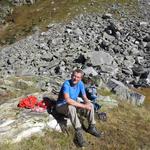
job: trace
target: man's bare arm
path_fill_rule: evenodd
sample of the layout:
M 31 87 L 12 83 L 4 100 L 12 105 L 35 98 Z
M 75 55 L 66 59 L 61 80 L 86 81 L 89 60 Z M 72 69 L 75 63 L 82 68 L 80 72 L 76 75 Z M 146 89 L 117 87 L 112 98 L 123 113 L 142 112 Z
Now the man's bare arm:
M 83 99 L 85 103 L 91 103 L 89 99 L 87 98 L 86 94 L 82 96 Z
M 85 104 L 75 101 L 70 98 L 68 94 L 65 93 L 64 96 L 64 98 L 69 105 L 72 105 L 76 107 L 85 109 L 90 110 L 91 110 L 91 105 L 88 105 L 90 104 L 86 102 Z

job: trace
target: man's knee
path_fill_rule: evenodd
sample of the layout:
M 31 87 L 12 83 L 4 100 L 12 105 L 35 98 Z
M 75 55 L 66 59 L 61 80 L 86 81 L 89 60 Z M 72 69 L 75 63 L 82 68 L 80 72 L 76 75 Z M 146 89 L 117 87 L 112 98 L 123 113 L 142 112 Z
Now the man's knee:
M 56 106 L 56 110 L 58 113 L 65 114 L 66 115 L 68 111 L 68 106 L 66 105 L 62 105 L 64 106 Z
M 69 105 L 68 106 L 69 113 L 76 113 L 77 111 L 75 106 Z

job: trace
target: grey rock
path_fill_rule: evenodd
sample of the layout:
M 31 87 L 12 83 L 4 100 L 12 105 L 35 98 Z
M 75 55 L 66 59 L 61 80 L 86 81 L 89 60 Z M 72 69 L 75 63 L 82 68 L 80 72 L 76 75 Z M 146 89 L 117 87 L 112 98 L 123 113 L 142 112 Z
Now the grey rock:
M 117 39 L 121 39 L 121 34 L 118 30 L 115 35 L 115 36 Z
M 148 85 L 150 85 L 150 73 L 149 73 L 146 79 Z
M 103 34 L 103 39 L 107 41 L 113 42 L 115 39 L 115 37 L 110 35 L 105 32 Z
M 92 67 L 88 67 L 84 69 L 83 68 L 83 72 L 87 75 L 90 75 L 97 76 L 98 74 L 96 70 Z
M 146 22 L 143 21 L 138 23 L 140 24 L 138 25 L 142 26 L 146 26 L 150 23 Z
M 123 64 L 124 60 L 124 56 L 120 54 L 116 54 L 114 57 L 114 58 L 117 63 L 117 64 L 121 66 Z
M 40 81 L 37 83 L 37 87 L 42 90 L 45 91 L 46 91 L 47 87 L 46 86 L 46 81 Z
M 147 71 L 143 68 L 145 67 L 139 66 L 133 66 L 133 68 L 132 69 L 135 76 L 139 76 Z
M 14 63 L 15 61 L 16 60 L 12 57 L 7 60 L 7 64 L 10 65 Z
M 123 72 L 128 75 L 133 75 L 133 72 L 131 68 L 122 68 L 122 72 Z
M 53 56 L 52 54 L 45 54 L 41 56 L 41 59 L 45 61 L 51 61 Z
M 77 28 L 74 30 L 74 33 L 78 35 L 82 35 L 83 34 L 81 29 Z
M 46 43 L 41 43 L 39 46 L 39 48 L 47 50 L 49 50 L 49 48 Z
M 115 64 L 113 57 L 108 53 L 103 51 L 97 51 L 99 52 L 94 51 L 96 52 L 89 52 L 89 56 L 92 64 L 93 66 L 97 66 L 105 64 L 108 65 L 112 65 L 114 63 Z
M 107 84 L 107 85 L 109 89 L 120 97 L 120 99 L 129 101 L 131 103 L 137 105 L 142 105 L 144 102 L 145 96 L 141 94 L 140 94 L 137 92 L 133 91 L 125 86 L 124 84 L 114 79 L 112 79 L 108 81 Z
M 132 50 L 130 51 L 132 55 L 138 55 L 140 53 L 138 49 L 139 48 L 134 47 L 130 49 Z
M 105 14 L 101 17 L 104 19 L 111 19 L 112 18 L 112 14 L 108 13 Z
M 133 57 L 131 56 L 126 56 L 126 60 L 124 60 L 124 66 L 126 66 L 128 68 L 132 68 L 135 63 L 135 61 Z
M 148 42 L 150 42 L 150 34 L 147 34 L 143 39 L 143 41 Z
M 101 64 L 101 68 L 102 72 L 109 73 L 111 75 L 115 76 L 116 75 L 118 71 L 118 67 L 116 66 L 111 65 L 113 66 L 104 65 L 106 64 L 102 65 Z
M 142 64 L 145 62 L 144 59 L 144 57 L 140 56 L 139 55 L 136 59 L 137 63 Z
M 9 0 L 13 3 L 12 4 L 19 6 L 23 4 L 33 4 L 37 1 L 35 0 Z
M 148 50 L 150 53 L 150 43 L 149 41 L 146 45 L 147 52 Z

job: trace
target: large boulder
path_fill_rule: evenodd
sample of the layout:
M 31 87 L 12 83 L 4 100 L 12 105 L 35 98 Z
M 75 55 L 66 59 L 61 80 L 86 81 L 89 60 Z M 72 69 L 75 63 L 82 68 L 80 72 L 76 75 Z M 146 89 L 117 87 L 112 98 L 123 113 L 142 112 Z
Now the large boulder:
M 110 79 L 107 83 L 108 88 L 113 92 L 118 95 L 121 100 L 125 100 L 131 102 L 131 103 L 136 105 L 140 105 L 144 103 L 145 96 L 137 92 L 132 90 L 127 87 L 122 83 L 121 82 L 114 79 Z
M 112 74 L 116 74 L 118 70 L 118 68 L 117 64 L 114 59 L 109 53 L 102 51 L 95 51 L 93 52 L 89 52 L 88 54 L 90 58 L 91 62 L 92 65 L 96 67 L 97 66 L 99 66 L 103 72 L 106 72 Z
M 84 69 L 83 68 L 83 72 L 87 75 L 97 76 L 98 74 L 96 70 L 92 67 L 88 67 Z

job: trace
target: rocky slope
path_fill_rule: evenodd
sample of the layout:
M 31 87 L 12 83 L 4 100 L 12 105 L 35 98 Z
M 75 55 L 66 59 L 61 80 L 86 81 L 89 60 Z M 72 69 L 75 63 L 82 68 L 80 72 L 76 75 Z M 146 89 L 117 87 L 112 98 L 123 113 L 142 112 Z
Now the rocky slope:
M 0 127 L 1 141 L 3 142 L 8 141 L 19 142 L 22 138 L 30 136 L 35 133 L 41 132 L 46 128 L 55 128 L 60 129 L 60 127 L 54 118 L 46 112 L 44 113 L 36 113 L 31 110 L 21 110 L 16 107 L 20 99 L 19 95 L 20 91 L 29 90 L 31 95 L 33 92 L 31 87 L 39 88 L 42 91 L 55 94 L 57 93 L 63 80 L 69 77 L 71 70 L 77 68 L 82 68 L 86 75 L 92 75 L 97 77 L 103 81 L 113 91 L 114 91 L 123 98 L 130 100 L 134 103 L 140 105 L 144 100 L 144 96 L 129 90 L 125 85 L 132 87 L 146 86 L 149 87 L 150 83 L 150 23 L 147 16 L 141 15 L 141 18 L 130 18 L 126 16 L 123 17 L 119 20 L 114 19 L 112 14 L 86 14 L 82 15 L 79 15 L 70 22 L 65 24 L 49 24 L 47 32 L 41 32 L 37 29 L 35 34 L 4 48 L 0 48 L 0 74 L 1 78 L 0 83 L 0 95 L 7 95 L 7 91 L 17 93 L 19 98 L 12 99 L 1 103 Z M 32 81 L 25 81 L 21 79 L 17 80 L 15 84 L 14 82 L 16 79 L 12 81 L 7 78 L 14 76 L 24 76 L 37 77 L 36 84 Z M 140 3 L 142 15 L 149 7 L 149 1 L 139 1 Z M 41 100 L 45 93 L 39 93 L 34 94 Z M 25 96 L 30 93 L 23 93 L 22 96 Z
M 12 45 L 8 47 L 1 49 L 0 54 L 0 65 L 1 69 L 0 72 L 2 77 L 9 75 L 58 75 L 65 76 L 69 74 L 72 69 L 78 67 L 84 69 L 91 67 L 95 70 L 96 74 L 98 74 L 107 79 L 112 77 L 128 85 L 135 86 L 149 86 L 150 74 L 149 58 L 150 44 L 150 27 L 149 22 L 146 22 L 138 20 L 131 20 L 124 18 L 119 21 L 114 19 L 111 14 L 107 14 L 102 16 L 97 14 L 89 14 L 85 15 L 81 15 L 77 17 L 68 24 L 52 24 L 48 25 L 48 31 L 41 33 L 37 31 L 34 35 L 30 36 L 23 40 L 19 41 Z

